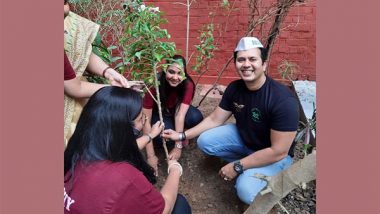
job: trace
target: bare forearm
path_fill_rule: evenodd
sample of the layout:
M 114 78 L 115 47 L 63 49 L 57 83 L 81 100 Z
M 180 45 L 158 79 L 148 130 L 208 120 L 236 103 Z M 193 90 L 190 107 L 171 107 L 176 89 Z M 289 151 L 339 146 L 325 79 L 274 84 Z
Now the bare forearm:
M 175 118 L 175 130 L 178 132 L 183 132 L 184 130 L 184 122 L 185 118 L 184 115 L 177 115 Z M 180 141 L 175 142 L 177 143 Z
M 144 115 L 148 114 L 147 117 L 148 118 L 149 118 L 146 122 L 143 128 L 143 133 L 146 134 L 150 134 L 151 130 L 150 120 L 151 114 L 143 112 L 146 114 Z M 147 143 L 148 144 L 144 144 L 144 148 L 145 146 L 146 145 L 146 150 L 148 158 L 151 155 L 155 155 L 153 145 L 153 143 L 151 143 L 147 142 Z M 140 146 L 139 147 L 140 149 Z
M 287 156 L 287 152 L 286 154 L 278 152 L 271 148 L 267 148 L 255 152 L 252 154 L 240 160 L 241 164 L 243 165 L 244 169 L 259 167 L 271 164 L 280 160 Z
M 165 207 L 163 213 L 165 214 L 170 214 L 174 206 L 178 192 L 179 185 L 180 173 L 178 170 L 171 170 L 168 176 L 164 185 L 161 190 L 161 193 L 164 199 L 165 203 Z
M 88 98 L 93 95 L 96 91 L 105 86 L 107 86 L 108 85 L 92 83 L 81 81 L 77 78 L 74 79 L 65 81 L 64 82 L 64 92 L 69 96 L 75 98 Z
M 196 126 L 190 129 L 185 131 L 185 134 L 187 139 L 191 139 L 198 136 L 203 132 L 209 129 L 219 126 L 223 124 L 223 122 L 220 122 L 213 120 L 214 119 L 210 116 L 208 116 L 200 123 Z
M 148 158 L 152 156 L 155 156 L 155 153 L 153 143 L 148 143 L 146 146 L 146 150 L 147 156 Z
M 219 107 L 215 107 L 217 108 L 207 117 L 200 123 L 196 126 L 191 129 L 187 130 L 185 133 L 187 138 L 190 139 L 195 137 L 199 135 L 203 132 L 209 129 L 222 125 L 232 114 L 231 112 L 223 110 L 223 109 Z
M 182 132 L 184 129 L 184 123 L 185 117 L 183 115 L 179 115 L 175 117 L 175 130 L 178 132 Z
M 102 73 L 105 68 L 109 67 L 100 57 L 93 53 L 91 53 L 90 57 L 89 62 L 86 69 L 87 70 L 92 73 L 97 75 L 102 76 Z
M 179 132 L 183 132 L 184 130 L 185 117 L 188 111 L 190 106 L 186 104 L 182 103 L 179 108 L 176 114 L 175 115 L 175 131 Z
M 146 134 L 143 135 L 136 140 L 137 142 L 137 143 L 139 150 L 142 150 L 143 149 L 150 144 L 150 140 L 151 138 Z
M 291 132 L 286 132 L 271 130 L 271 136 L 270 134 L 271 143 L 271 147 L 260 150 L 242 159 L 241 162 L 244 168 L 251 168 L 271 164 L 280 160 L 284 158 L 288 155 L 289 149 L 290 149 L 296 133 L 295 131 Z

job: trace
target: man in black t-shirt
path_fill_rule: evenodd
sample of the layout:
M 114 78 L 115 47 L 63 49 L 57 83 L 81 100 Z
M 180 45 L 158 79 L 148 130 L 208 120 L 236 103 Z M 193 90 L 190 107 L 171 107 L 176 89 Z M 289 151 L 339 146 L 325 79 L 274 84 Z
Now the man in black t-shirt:
M 229 84 L 218 107 L 206 118 L 199 124 L 183 133 L 177 133 L 172 130 L 165 130 L 162 136 L 174 140 L 181 140 L 195 137 L 201 134 L 197 140 L 198 146 L 206 154 L 219 157 L 230 163 L 220 169 L 219 174 L 225 181 L 231 181 L 236 178 L 236 188 L 239 198 L 247 204 L 251 204 L 255 197 L 265 186 L 266 182 L 253 176 L 257 173 L 272 176 L 289 167 L 292 163 L 292 156 L 291 146 L 296 134 L 299 118 L 299 105 L 296 97 L 288 88 L 265 75 L 265 71 L 267 67 L 267 51 L 256 37 L 243 37 L 239 42 L 234 53 L 235 67 L 241 78 Z M 233 113 L 237 124 L 224 124 Z

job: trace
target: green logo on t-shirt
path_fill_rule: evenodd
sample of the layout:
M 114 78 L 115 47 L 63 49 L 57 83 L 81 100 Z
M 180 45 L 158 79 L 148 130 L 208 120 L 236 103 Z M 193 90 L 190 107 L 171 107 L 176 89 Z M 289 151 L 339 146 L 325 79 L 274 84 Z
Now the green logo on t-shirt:
M 252 112 L 252 120 L 255 122 L 261 122 L 262 116 L 260 110 L 257 108 L 253 108 L 251 112 Z

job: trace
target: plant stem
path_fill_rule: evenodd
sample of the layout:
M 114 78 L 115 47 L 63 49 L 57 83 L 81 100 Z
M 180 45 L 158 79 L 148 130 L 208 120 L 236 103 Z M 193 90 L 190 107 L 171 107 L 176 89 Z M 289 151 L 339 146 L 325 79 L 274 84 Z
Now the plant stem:
M 161 123 L 163 123 L 163 119 L 162 112 L 160 96 L 159 88 L 159 84 L 157 74 L 157 70 L 156 68 L 158 63 L 156 61 L 153 65 L 153 69 L 154 83 L 155 88 L 157 97 L 156 102 L 157 102 L 159 117 Z M 162 138 L 162 141 L 166 157 L 167 159 L 169 155 L 167 147 L 166 142 L 164 138 Z M 153 51 L 152 52 L 152 56 L 154 56 Z
M 218 72 L 218 76 L 217 78 L 214 82 L 212 87 L 206 92 L 204 96 L 199 102 L 197 108 L 200 106 L 203 101 L 207 96 L 216 86 L 222 75 L 226 69 L 233 59 L 233 57 L 232 55 L 219 73 Z

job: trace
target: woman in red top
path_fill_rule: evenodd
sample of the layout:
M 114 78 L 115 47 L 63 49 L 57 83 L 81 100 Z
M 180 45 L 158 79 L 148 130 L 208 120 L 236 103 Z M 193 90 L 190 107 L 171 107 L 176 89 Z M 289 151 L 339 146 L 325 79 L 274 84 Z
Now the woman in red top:
M 176 161 L 171 159 L 168 163 L 168 176 L 160 192 L 155 189 L 153 185 L 156 181 L 153 168 L 146 163 L 138 147 L 133 129 L 139 130 L 143 127 L 145 118 L 142 112 L 142 98 L 139 93 L 131 89 L 112 86 L 106 86 L 95 93 L 84 107 L 73 135 L 70 139 L 64 155 L 64 171 L 65 175 L 64 194 L 64 214 L 75 214 L 84 213 L 99 214 L 152 213 L 156 214 L 166 213 L 191 213 L 191 209 L 185 198 L 178 193 L 179 180 L 182 173 L 182 166 Z
M 192 128 L 203 120 L 203 116 L 199 110 L 191 105 L 195 89 L 195 84 L 187 72 L 186 67 L 186 60 L 181 55 L 176 55 L 171 58 L 173 59 L 165 72 L 162 72 L 159 79 L 160 83 L 159 89 L 163 114 L 165 129 L 170 128 L 175 130 L 182 133 L 185 129 Z M 159 118 L 157 105 L 154 101 L 149 93 L 146 93 L 144 97 L 143 106 L 143 111 L 146 116 L 151 119 L 144 128 L 144 132 L 149 132 L 151 123 L 154 124 Z M 188 143 L 187 140 L 183 142 L 179 141 L 174 142 L 168 142 L 169 147 L 174 147 L 170 152 L 169 159 L 179 159 L 181 155 L 182 147 Z M 147 147 L 148 163 L 156 169 L 157 164 L 157 158 L 152 147 Z M 154 142 L 160 145 L 163 141 L 159 138 L 155 138 Z M 149 89 L 154 96 L 156 93 L 155 89 Z

